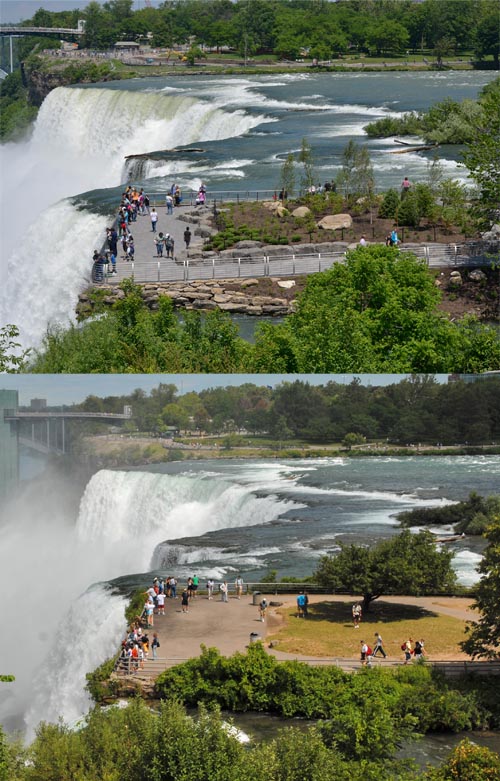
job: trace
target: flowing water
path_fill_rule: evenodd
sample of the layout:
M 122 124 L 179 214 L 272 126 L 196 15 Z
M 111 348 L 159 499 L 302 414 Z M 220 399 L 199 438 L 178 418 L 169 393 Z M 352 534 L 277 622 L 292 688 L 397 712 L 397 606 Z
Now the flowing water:
M 495 76 L 487 72 L 452 72 L 448 73 L 334 74 L 298 74 L 237 77 L 168 77 L 56 89 L 44 100 L 30 141 L 0 146 L 4 208 L 0 209 L 2 251 L 0 265 L 0 323 L 12 322 L 20 326 L 23 345 L 38 345 L 49 322 L 66 324 L 72 320 L 79 290 L 88 282 L 93 249 L 102 245 L 105 227 L 116 208 L 123 183 L 132 180 L 153 192 L 164 193 L 174 179 L 183 189 L 194 188 L 203 180 L 211 193 L 217 190 L 273 190 L 279 187 L 280 171 L 287 154 L 298 151 L 305 136 L 312 147 L 317 179 L 322 182 L 336 176 L 341 164 L 341 152 L 350 138 L 367 144 L 371 154 L 378 187 L 399 186 L 404 174 L 417 181 L 425 177 L 429 154 L 389 155 L 394 148 L 393 139 L 368 141 L 363 134 L 363 125 L 377 118 L 425 108 L 447 96 L 457 99 L 476 96 L 480 88 Z M 440 151 L 447 174 L 464 179 L 467 173 L 457 165 L 457 149 L 444 146 Z M 124 162 L 125 155 L 168 150 L 160 159 Z
M 463 498 L 472 490 L 491 495 L 499 485 L 500 457 L 463 457 L 449 458 L 331 458 L 312 460 L 223 460 L 165 464 L 126 471 L 100 470 L 92 476 L 82 492 L 74 479 L 55 482 L 50 477 L 20 491 L 13 505 L 4 509 L 0 530 L 0 588 L 2 615 L 9 615 L 9 635 L 17 640 L 2 646 L 2 671 L 17 675 L 0 707 L 0 719 L 8 729 L 23 728 L 30 737 L 41 719 L 74 721 L 90 707 L 84 690 L 85 673 L 99 665 L 118 645 L 124 629 L 124 592 L 149 582 L 153 574 L 175 574 L 182 580 L 193 574 L 232 579 L 240 571 L 246 581 L 256 580 L 271 569 L 277 569 L 278 577 L 305 576 L 313 571 L 320 555 L 336 551 L 340 540 L 373 543 L 397 533 L 396 512 L 413 507 L 438 505 Z M 462 583 L 474 583 L 482 542 L 468 539 L 457 543 L 456 569 Z M 25 611 L 16 606 L 29 588 Z

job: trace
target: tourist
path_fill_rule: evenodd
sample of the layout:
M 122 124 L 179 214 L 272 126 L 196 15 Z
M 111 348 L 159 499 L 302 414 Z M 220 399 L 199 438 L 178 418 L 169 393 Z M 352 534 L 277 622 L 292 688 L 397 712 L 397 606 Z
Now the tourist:
M 259 606 L 259 610 L 260 622 L 264 622 L 268 605 L 266 598 L 263 598 L 260 603 Z
M 243 580 L 240 574 L 238 576 L 235 581 L 235 586 L 236 598 L 240 600 L 242 592 L 243 586 Z
M 188 589 L 186 588 L 182 591 L 181 600 L 182 613 L 187 613 L 189 608 L 189 596 Z
M 165 607 L 165 595 L 163 591 L 159 592 L 156 598 L 157 604 L 158 614 L 164 616 L 165 614 L 164 605 Z
M 367 664 L 368 658 L 368 651 L 370 650 L 368 646 L 365 642 L 366 641 L 362 640 L 360 641 L 361 645 L 360 657 L 361 665 L 364 666 Z
M 405 664 L 406 665 L 411 661 L 412 651 L 412 639 L 410 638 L 404 642 L 401 647 L 404 653 L 405 659 L 404 665 Z
M 183 234 L 186 250 L 186 252 L 189 248 L 192 234 L 191 233 L 189 226 L 188 225 L 185 231 L 184 232 L 184 236 Z
M 392 231 L 390 235 L 390 246 L 397 246 L 399 242 L 398 234 L 397 232 L 397 228 L 395 227 Z
M 157 633 L 156 632 L 153 634 L 153 638 L 151 646 L 152 648 L 153 660 L 156 660 L 157 656 L 157 650 L 160 646 L 160 644 Z
M 227 603 L 228 601 L 228 585 L 226 581 L 224 581 L 224 582 L 220 584 L 221 601 Z
M 171 257 L 173 260 L 174 254 L 174 240 L 169 233 L 166 233 L 164 239 L 164 244 L 167 258 Z
M 377 631 L 375 634 L 376 639 L 375 646 L 373 652 L 373 657 L 375 657 L 379 650 L 385 660 L 386 657 L 386 653 L 384 648 L 383 647 L 383 641 L 381 636 Z
M 171 215 L 173 212 L 173 198 L 171 194 L 167 193 L 165 197 L 167 211 L 167 215 Z
M 197 194 L 195 201 L 195 206 L 201 205 L 205 205 L 206 197 L 205 192 L 200 189 Z
M 198 588 L 199 584 L 199 579 L 197 575 L 194 575 L 192 579 L 192 598 L 196 598 Z
M 404 199 L 409 191 L 411 187 L 411 183 L 409 180 L 407 176 L 405 176 L 402 183 L 401 188 L 401 198 Z
M 154 206 L 151 210 L 150 216 L 152 228 L 152 232 L 156 232 L 157 223 L 158 219 L 158 214 L 155 209 Z
M 208 600 L 212 600 L 213 598 L 214 585 L 214 581 L 211 577 L 207 580 L 206 589 L 207 587 Z
M 176 185 L 175 187 L 175 191 L 173 196 L 174 200 L 174 203 L 176 207 L 180 206 L 180 205 L 182 201 L 183 200 L 182 195 L 180 188 Z
M 359 242 L 359 245 L 364 247 L 365 246 L 367 245 L 367 241 L 366 240 L 365 235 L 362 235 Z
M 162 232 L 160 232 L 157 237 L 154 238 L 154 243 L 156 247 L 157 255 L 157 257 L 163 257 L 164 237 Z
M 301 591 L 297 597 L 296 599 L 298 612 L 296 617 L 305 617 L 305 597 L 304 592 Z
M 134 239 L 132 235 L 128 235 L 127 246 L 127 260 L 133 261 L 134 260 L 135 252 L 135 248 Z
M 423 639 L 415 641 L 414 650 L 414 658 L 417 660 L 423 659 L 424 649 L 424 640 Z
M 361 620 L 362 614 L 361 604 L 357 603 L 352 606 L 352 614 L 354 626 L 355 630 L 357 627 L 359 630 L 359 625 Z
M 171 598 L 176 599 L 176 590 L 177 582 L 175 578 L 176 577 L 171 576 L 170 579 L 170 594 Z

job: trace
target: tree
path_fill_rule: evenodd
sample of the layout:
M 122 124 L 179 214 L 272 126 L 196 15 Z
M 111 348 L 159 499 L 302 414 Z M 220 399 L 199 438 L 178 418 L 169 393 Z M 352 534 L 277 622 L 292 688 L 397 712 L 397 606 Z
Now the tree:
M 350 452 L 353 446 L 366 443 L 366 437 L 361 434 L 353 432 L 348 432 L 344 437 L 342 443 Z
M 500 86 L 500 77 L 482 93 L 481 97 L 482 115 L 473 131 L 473 139 L 467 144 L 467 148 L 464 154 L 464 161 L 479 189 L 478 199 L 474 207 L 475 212 L 483 224 L 490 225 L 498 213 L 500 202 Z
M 295 183 L 294 158 L 293 153 L 290 153 L 285 160 L 281 170 L 280 179 L 280 184 L 284 195 L 288 197 L 292 197 L 295 187 Z
M 15 373 L 23 370 L 25 366 L 27 357 L 31 350 L 19 351 L 21 346 L 17 339 L 19 335 L 19 329 L 15 326 L 10 324 L 0 328 L 0 373 Z
M 457 745 L 442 766 L 428 770 L 424 777 L 425 781 L 457 781 L 461 779 L 465 781 L 485 781 L 489 778 L 493 781 L 500 778 L 500 757 L 496 752 L 484 747 L 478 746 L 466 739 Z
M 303 138 L 301 144 L 301 149 L 298 156 L 298 160 L 303 166 L 303 176 L 301 180 L 301 185 L 303 189 L 307 191 L 314 183 L 314 173 L 312 151 L 309 143 L 306 138 Z
M 500 654 L 500 624 L 499 620 L 500 612 L 500 515 L 498 515 L 493 523 L 486 532 L 485 536 L 489 541 L 478 569 L 483 576 L 476 587 L 476 599 L 473 606 L 481 613 L 478 623 L 469 623 L 466 629 L 468 636 L 466 640 L 461 644 L 464 651 L 474 658 L 498 658 Z
M 365 546 L 341 544 L 341 551 L 336 556 L 322 556 L 314 577 L 321 585 L 331 590 L 342 590 L 363 595 L 364 611 L 369 610 L 370 603 L 384 594 L 400 594 L 415 595 L 436 594 L 453 588 L 456 582 L 456 577 L 451 565 L 453 552 L 437 549 L 434 536 L 429 531 L 422 531 L 414 536 L 408 529 L 399 535 L 370 548 Z
M 350 140 L 344 149 L 342 155 L 342 169 L 337 178 L 337 183 L 344 189 L 344 193 L 348 203 L 353 203 L 356 199 L 361 197 L 371 202 L 374 190 L 374 175 L 369 153 L 367 147 L 362 147 L 354 141 Z

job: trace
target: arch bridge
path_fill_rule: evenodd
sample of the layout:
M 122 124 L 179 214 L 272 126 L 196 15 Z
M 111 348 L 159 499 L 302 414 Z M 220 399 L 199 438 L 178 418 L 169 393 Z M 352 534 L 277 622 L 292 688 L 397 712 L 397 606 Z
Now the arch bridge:
M 84 21 L 79 21 L 78 28 L 74 29 L 70 28 L 60 28 L 36 27 L 13 25 L 0 25 L 0 38 L 9 38 L 10 46 L 10 73 L 13 73 L 13 39 L 18 37 L 29 36 L 65 38 L 77 38 L 83 36 L 85 32 L 85 26 Z

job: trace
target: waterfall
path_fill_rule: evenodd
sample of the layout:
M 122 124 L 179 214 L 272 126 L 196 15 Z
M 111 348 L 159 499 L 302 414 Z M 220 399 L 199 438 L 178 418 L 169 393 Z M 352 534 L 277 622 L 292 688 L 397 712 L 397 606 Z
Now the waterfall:
M 0 719 L 10 730 L 25 725 L 27 737 L 32 737 L 39 720 L 56 721 L 59 716 L 69 723 L 85 714 L 90 704 L 85 688 L 85 673 L 93 670 L 116 650 L 125 627 L 123 597 L 111 591 L 106 582 L 121 575 L 147 571 L 150 567 L 156 546 L 164 540 L 197 535 L 211 530 L 270 522 L 299 503 L 277 499 L 276 495 L 257 496 L 253 485 L 241 485 L 203 474 L 178 475 L 102 470 L 90 479 L 81 498 L 77 519 L 69 518 L 49 500 L 39 496 L 36 508 L 22 497 L 7 511 L 6 522 L 0 525 L 0 585 L 1 615 L 9 617 L 9 633 L 16 641 L 3 644 L 2 671 L 16 676 L 0 706 Z M 15 599 L 25 599 L 28 612 L 11 604 Z
M 262 118 L 242 111 L 225 111 L 216 102 L 187 96 L 109 88 L 73 88 L 61 87 L 52 91 L 43 102 L 30 139 L 19 143 L 0 146 L 0 166 L 3 176 L 2 186 L 8 199 L 8 207 L 0 211 L 3 257 L 0 267 L 0 324 L 13 323 L 21 329 L 21 341 L 24 346 L 38 346 L 49 322 L 66 324 L 73 319 L 77 296 L 90 272 L 93 250 L 102 244 L 110 208 L 100 209 L 101 213 L 82 196 L 76 202 L 73 197 L 99 189 L 118 187 L 126 175 L 124 156 L 159 150 L 206 140 L 218 140 L 240 135 L 259 123 Z M 119 195 L 111 194 L 111 201 L 115 203 Z

